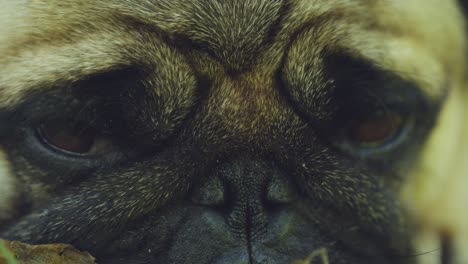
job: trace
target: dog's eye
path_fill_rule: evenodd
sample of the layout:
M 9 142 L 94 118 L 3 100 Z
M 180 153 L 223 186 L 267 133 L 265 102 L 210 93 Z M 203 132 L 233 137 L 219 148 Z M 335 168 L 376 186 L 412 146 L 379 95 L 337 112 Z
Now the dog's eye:
M 52 121 L 41 124 L 37 129 L 37 135 L 43 143 L 52 149 L 70 154 L 80 155 L 95 154 L 101 151 L 107 144 L 105 138 L 101 136 L 98 130 L 84 123 L 67 121 Z
M 347 130 L 347 140 L 354 145 L 361 147 L 377 147 L 390 141 L 396 137 L 401 131 L 404 124 L 402 116 L 398 113 L 384 111 L 386 112 L 380 112 L 359 116 L 353 120 L 351 122 Z
M 408 115 L 398 111 L 393 111 L 389 109 L 379 110 L 373 112 L 362 112 L 349 118 L 344 128 L 339 129 L 335 143 L 340 148 L 346 152 L 364 158 L 370 158 L 376 155 L 384 154 L 397 148 L 402 145 L 405 140 L 409 138 L 410 133 L 413 129 L 414 120 L 412 115 Z

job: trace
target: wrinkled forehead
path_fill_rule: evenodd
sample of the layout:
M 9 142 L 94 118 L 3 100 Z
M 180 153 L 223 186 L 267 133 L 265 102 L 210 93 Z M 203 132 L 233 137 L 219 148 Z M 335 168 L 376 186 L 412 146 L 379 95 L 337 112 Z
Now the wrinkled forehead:
M 194 67 L 212 69 L 222 66 L 226 72 L 261 71 L 274 72 L 278 67 L 290 47 L 315 52 L 318 58 L 323 50 L 332 51 L 345 51 L 355 56 L 364 58 L 414 81 L 431 96 L 439 96 L 450 81 L 460 78 L 463 67 L 462 55 L 464 44 L 462 21 L 455 1 L 399 0 L 383 1 L 338 0 L 334 1 L 316 0 L 253 0 L 235 1 L 213 0 L 175 0 L 171 1 L 155 0 L 55 1 L 36 0 L 32 1 L 3 1 L 0 20 L 4 26 L 0 30 L 0 106 L 8 106 L 16 103 L 26 94 L 58 83 L 82 79 L 89 75 L 108 71 L 127 63 L 144 62 L 151 64 L 151 55 L 142 52 L 163 42 L 175 46 L 187 46 L 198 54 L 205 54 L 208 61 Z M 287 59 L 293 62 L 300 59 L 292 52 Z

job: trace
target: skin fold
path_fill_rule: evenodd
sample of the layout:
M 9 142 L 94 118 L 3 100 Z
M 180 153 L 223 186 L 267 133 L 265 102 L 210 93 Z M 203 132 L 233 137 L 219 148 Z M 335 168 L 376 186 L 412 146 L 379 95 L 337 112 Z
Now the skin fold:
M 90 252 L 101 263 L 291 263 L 324 248 L 330 263 L 427 263 L 454 264 L 467 262 L 468 232 L 467 160 L 466 87 L 466 31 L 462 5 L 454 0 L 380 0 L 372 1 L 330 0 L 252 0 L 238 1 L 204 0 L 200 1 L 124 0 L 83 1 L 63 0 L 0 0 L 0 150 L 0 238 L 34 244 L 65 243 Z M 65 152 L 62 146 L 73 146 L 73 140 L 56 141 L 44 129 L 57 127 L 64 133 L 79 124 L 97 131 L 91 149 L 83 153 Z M 394 133 L 377 143 L 367 144 L 350 140 L 358 132 L 364 142 L 369 130 L 352 130 L 359 123 L 392 115 Z M 83 130 L 74 139 L 85 140 Z M 372 133 L 385 126 L 378 122 Z

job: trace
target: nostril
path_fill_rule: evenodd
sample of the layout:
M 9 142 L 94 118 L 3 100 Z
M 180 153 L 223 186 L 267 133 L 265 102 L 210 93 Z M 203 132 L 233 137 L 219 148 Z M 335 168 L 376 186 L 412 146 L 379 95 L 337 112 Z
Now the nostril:
M 297 199 L 297 194 L 291 181 L 285 177 L 281 177 L 280 175 L 274 175 L 269 184 L 266 195 L 266 202 L 272 204 L 285 204 L 290 203 Z
M 217 177 L 212 177 L 206 181 L 199 187 L 194 190 L 191 195 L 191 201 L 198 205 L 215 207 L 219 206 L 224 205 L 226 201 L 225 198 L 225 188 L 221 180 Z
M 298 198 L 298 193 L 292 181 L 279 172 L 266 171 L 268 169 L 262 168 L 263 169 L 255 172 L 248 170 L 245 171 L 241 170 L 237 173 L 231 173 L 224 171 L 219 175 L 214 175 L 214 177 L 210 177 L 200 184 L 194 187 L 190 195 L 191 201 L 197 205 L 213 207 L 224 207 L 230 204 L 239 202 L 243 203 L 247 200 L 252 200 L 263 201 L 264 205 L 269 206 L 274 206 L 288 204 L 294 201 Z

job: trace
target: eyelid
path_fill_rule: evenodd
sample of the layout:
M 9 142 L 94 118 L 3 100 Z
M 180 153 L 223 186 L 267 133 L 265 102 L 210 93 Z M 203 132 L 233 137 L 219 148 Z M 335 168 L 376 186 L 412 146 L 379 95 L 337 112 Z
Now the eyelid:
M 56 83 L 46 87 L 38 87 L 34 92 L 22 98 L 20 102 L 13 107 L 9 108 L 8 112 L 11 122 L 21 122 L 25 124 L 39 123 L 46 119 L 53 119 L 65 116 L 74 116 L 78 112 L 95 101 L 107 101 L 116 102 L 115 96 L 120 96 L 120 91 L 130 87 L 134 87 L 137 82 L 141 77 L 141 69 L 134 65 L 109 70 L 108 72 L 95 73 L 82 77 L 78 80 L 72 82 Z M 99 105 L 103 106 L 103 102 Z
M 357 58 L 351 55 L 344 53 L 327 54 L 324 59 L 325 65 L 325 76 L 333 83 L 334 97 L 341 98 L 342 103 L 353 97 L 355 99 L 364 97 L 372 103 L 378 105 L 380 100 L 385 105 L 393 105 L 397 106 L 401 109 L 405 108 L 412 111 L 423 110 L 431 105 L 431 100 L 421 87 L 416 82 L 411 80 L 388 68 L 384 68 L 369 60 L 364 58 Z

